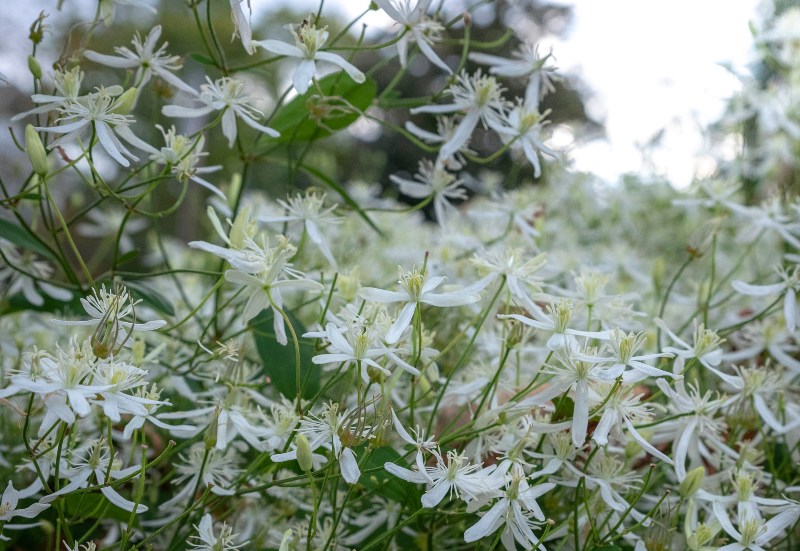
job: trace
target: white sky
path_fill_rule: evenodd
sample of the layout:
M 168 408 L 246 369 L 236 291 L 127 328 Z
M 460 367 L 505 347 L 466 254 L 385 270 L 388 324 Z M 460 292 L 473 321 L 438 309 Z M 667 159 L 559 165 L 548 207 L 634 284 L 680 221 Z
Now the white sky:
M 752 41 L 747 23 L 756 17 L 757 0 L 553 0 L 573 7 L 573 24 L 564 40 L 544 36 L 539 40 L 546 46 L 552 45 L 558 65 L 563 72 L 580 76 L 595 97 L 586 106 L 605 123 L 607 139 L 575 144 L 569 132 L 559 131 L 553 140 L 574 162 L 577 169 L 593 172 L 612 181 L 625 172 L 647 170 L 666 175 L 678 188 L 688 185 L 697 172 L 707 171 L 709 165 L 700 129 L 719 117 L 725 102 L 739 87 L 738 81 L 717 63 L 726 61 L 741 68 L 749 61 Z M 17 11 L 1 27 L 21 35 L 14 39 L 24 43 L 29 25 L 42 5 L 52 10 L 55 0 L 22 3 Z M 363 11 L 368 4 L 366 0 L 327 0 L 325 8 L 352 16 Z M 27 79 L 24 65 L 9 66 L 10 56 L 0 56 L 0 70 L 14 79 Z M 648 163 L 644 162 L 639 145 L 646 143 L 663 128 L 664 133 L 659 146 L 651 150 Z M 363 22 L 374 28 L 391 25 L 391 20 L 380 11 L 371 11 Z M 274 8 L 276 3 L 289 0 L 250 0 L 255 11 Z M 317 10 L 319 0 L 290 0 L 297 9 Z M 460 9 L 466 0 L 445 0 L 445 7 Z

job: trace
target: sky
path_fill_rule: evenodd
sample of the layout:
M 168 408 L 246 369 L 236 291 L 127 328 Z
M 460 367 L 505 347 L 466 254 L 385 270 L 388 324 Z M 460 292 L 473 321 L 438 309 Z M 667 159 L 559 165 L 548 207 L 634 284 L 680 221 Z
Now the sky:
M 542 36 L 537 39 L 546 48 L 551 46 L 562 73 L 578 76 L 591 93 L 586 105 L 589 113 L 605 125 L 606 138 L 589 141 L 575 137 L 570 128 L 554 128 L 549 143 L 571 159 L 575 168 L 595 173 L 612 182 L 626 172 L 651 172 L 665 176 L 677 187 L 685 187 L 697 176 L 713 172 L 714 165 L 707 153 L 701 129 L 719 118 L 726 100 L 739 89 L 739 81 L 719 65 L 722 61 L 743 69 L 753 54 L 748 22 L 755 19 L 759 0 L 550 0 L 573 8 L 572 23 L 563 37 Z M 0 30 L 7 36 L 19 35 L 17 43 L 24 46 L 27 28 L 42 6 L 53 10 L 56 0 L 19 3 L 19 8 L 0 23 Z M 367 0 L 327 0 L 324 7 L 350 17 L 360 13 L 368 6 Z M 27 68 L 20 64 L 13 65 L 7 48 L 6 55 L 0 55 L 0 72 L 27 80 Z M 381 11 L 371 11 L 363 21 L 371 28 L 388 28 L 393 22 Z M 251 0 L 254 11 L 273 9 L 279 0 Z M 292 6 L 310 11 L 318 8 L 318 0 L 292 0 Z M 65 4 L 90 9 L 93 2 L 66 0 Z M 445 0 L 445 9 L 465 5 L 466 0 Z M 660 139 L 642 155 L 642 147 L 656 138 Z

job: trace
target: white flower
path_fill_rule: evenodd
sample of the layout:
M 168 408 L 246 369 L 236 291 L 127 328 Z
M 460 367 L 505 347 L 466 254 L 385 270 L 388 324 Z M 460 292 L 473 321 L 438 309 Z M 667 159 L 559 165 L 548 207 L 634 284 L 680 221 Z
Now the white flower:
M 699 390 L 691 384 L 687 392 L 682 379 L 674 381 L 674 390 L 665 379 L 657 379 L 656 384 L 667 398 L 667 406 L 670 414 L 669 419 L 658 424 L 655 429 L 656 433 L 652 441 L 656 443 L 671 441 L 671 453 L 677 478 L 680 482 L 686 477 L 687 469 L 686 463 L 688 458 L 690 468 L 702 464 L 704 460 L 710 462 L 720 457 L 720 450 L 735 457 L 738 455 L 724 443 L 724 437 L 727 427 L 723 418 L 717 418 L 716 414 L 725 403 L 726 399 L 715 397 L 709 390 L 701 395 Z
M 501 252 L 489 251 L 483 251 L 475 254 L 471 260 L 478 270 L 490 272 L 472 287 L 479 289 L 483 289 L 502 276 L 505 277 L 505 282 L 513 297 L 523 301 L 529 301 L 529 294 L 525 286 L 529 285 L 538 291 L 541 287 L 542 280 L 535 276 L 548 262 L 544 253 L 529 257 L 522 249 L 507 249 Z
M 198 486 L 198 482 L 202 483 L 202 488 L 210 487 L 210 492 L 219 496 L 229 496 L 235 493 L 233 486 L 241 471 L 237 466 L 241 452 L 231 445 L 224 450 L 213 448 L 207 451 L 203 442 L 193 444 L 188 453 L 179 455 L 180 461 L 174 463 L 176 474 L 172 481 L 173 485 L 180 488 L 170 499 L 159 506 L 163 509 L 169 509 L 176 505 L 183 505 L 192 494 Z
M 398 283 L 403 291 L 390 291 L 369 287 L 362 287 L 358 293 L 360 297 L 374 302 L 383 303 L 404 302 L 402 309 L 386 336 L 386 341 L 391 344 L 396 343 L 410 324 L 418 305 L 422 303 L 440 307 L 453 307 L 473 303 L 480 300 L 480 296 L 474 293 L 466 291 L 458 291 L 443 293 L 432 292 L 447 279 L 441 276 L 428 278 L 426 273 L 419 267 L 405 273 L 400 267 L 400 279 Z
M 574 305 L 571 300 L 563 299 L 557 303 L 551 303 L 546 306 L 546 312 L 542 312 L 531 300 L 527 301 L 528 307 L 534 306 L 533 314 L 534 318 L 523 316 L 518 314 L 498 315 L 498 319 L 514 319 L 537 329 L 552 333 L 547 342 L 548 349 L 554 351 L 564 348 L 571 350 L 577 350 L 578 346 L 575 336 L 581 336 L 595 339 L 606 340 L 610 339 L 610 331 L 592 332 L 568 328 L 574 312 Z
M 510 78 L 523 77 L 529 77 L 525 95 L 525 103 L 531 105 L 535 110 L 538 106 L 539 100 L 547 93 L 556 90 L 552 81 L 556 79 L 555 75 L 556 67 L 548 64 L 553 57 L 551 50 L 546 56 L 541 56 L 538 51 L 538 45 L 526 41 L 516 50 L 512 54 L 512 59 L 481 53 L 469 53 L 469 59 L 474 62 L 490 66 L 489 74 Z
M 69 102 L 84 101 L 87 96 L 80 96 L 80 89 L 84 74 L 78 65 L 68 70 L 56 70 L 53 75 L 53 83 L 54 89 L 53 94 L 34 94 L 30 97 L 35 104 L 45 104 L 30 110 L 16 115 L 10 120 L 17 121 L 29 115 L 46 113 L 57 110 Z M 124 90 L 121 86 L 110 86 L 105 89 L 108 94 L 115 96 L 122 94 Z
M 485 127 L 495 129 L 503 127 L 501 113 L 505 110 L 507 103 L 502 96 L 503 88 L 494 77 L 483 75 L 480 70 L 471 76 L 464 72 L 459 75 L 454 83 L 448 88 L 448 93 L 453 97 L 453 103 L 444 105 L 436 105 L 424 106 L 411 109 L 411 114 L 424 113 L 432 113 L 437 114 L 459 112 L 464 114 L 450 140 L 442 145 L 439 153 L 440 159 L 447 159 L 454 155 L 468 141 L 479 122 Z
M 778 268 L 778 274 L 783 281 L 779 283 L 764 285 L 754 285 L 735 280 L 731 284 L 736 291 L 742 294 L 752 296 L 784 295 L 783 311 L 786 324 L 789 331 L 794 332 L 797 326 L 798 312 L 800 305 L 797 300 L 797 289 L 800 288 L 800 266 L 795 266 L 789 270 L 782 268 Z
M 132 41 L 135 52 L 126 47 L 115 47 L 118 56 L 105 55 L 91 50 L 85 51 L 85 56 L 90 60 L 100 64 L 116 68 L 137 69 L 134 85 L 140 88 L 148 83 L 153 74 L 158 76 L 173 86 L 187 93 L 195 94 L 195 90 L 172 73 L 183 67 L 179 56 L 170 56 L 165 50 L 168 45 L 165 41 L 156 51 L 156 44 L 161 34 L 161 25 L 154 27 L 143 41 L 137 32 Z
M 721 503 L 715 502 L 713 508 L 715 514 L 725 532 L 736 541 L 717 549 L 721 551 L 743 551 L 747 550 L 762 551 L 769 547 L 770 541 L 781 535 L 800 518 L 800 507 L 795 506 L 776 515 L 767 521 L 746 516 L 737 518 L 738 531 L 733 525 L 727 512 Z
M 49 507 L 49 504 L 39 503 L 35 503 L 25 508 L 18 508 L 19 500 L 19 493 L 13 486 L 12 481 L 9 481 L 7 486 L 2 495 L 0 502 L 0 523 L 4 524 L 15 517 L 21 517 L 30 519 L 35 517 L 41 512 Z
M 544 144 L 540 136 L 541 129 L 548 122 L 543 119 L 548 113 L 541 114 L 533 104 L 525 102 L 520 102 L 502 118 L 505 125 L 493 127 L 505 143 L 513 141 L 512 147 L 521 149 L 534 168 L 534 177 L 538 178 L 541 174 L 541 167 L 537 152 L 540 151 L 553 157 L 558 155 Z
M 342 329 L 329 322 L 326 326 L 325 332 L 304 334 L 303 336 L 325 336 L 330 343 L 331 352 L 314 356 L 311 361 L 316 364 L 341 363 L 345 365 L 356 363 L 360 371 L 360 375 L 367 383 L 369 378 L 364 366 L 370 366 L 387 375 L 391 375 L 391 371 L 376 362 L 375 359 L 387 358 L 415 377 L 421 372 L 394 354 L 397 350 L 383 346 L 377 340 L 375 332 L 365 327 L 350 327 Z
M 610 334 L 610 340 L 607 345 L 614 354 L 614 357 L 590 356 L 579 354 L 575 355 L 582 360 L 596 364 L 610 363 L 610 366 L 605 366 L 603 376 L 610 380 L 622 376 L 624 382 L 629 383 L 639 381 L 647 376 L 662 377 L 676 377 L 672 373 L 654 367 L 645 362 L 658 358 L 671 358 L 674 354 L 667 352 L 639 355 L 635 355 L 638 350 L 646 341 L 646 336 L 645 332 L 635 333 L 626 333 L 617 327 Z M 632 371 L 625 371 L 626 367 L 630 367 Z
M 463 182 L 446 170 L 444 163 L 434 163 L 429 160 L 421 160 L 419 164 L 419 170 L 415 177 L 416 181 L 401 178 L 395 175 L 390 176 L 391 181 L 398 185 L 401 193 L 413 198 L 420 199 L 432 198 L 437 221 L 443 228 L 454 214 L 455 210 L 449 200 L 463 200 L 467 198 L 466 190 L 462 186 Z
M 232 269 L 226 271 L 224 277 L 228 281 L 245 288 L 248 299 L 242 313 L 243 322 L 248 322 L 266 308 L 271 306 L 274 316 L 274 325 L 277 341 L 283 345 L 288 343 L 283 316 L 280 311 L 283 307 L 282 291 L 299 290 L 321 291 L 323 287 L 319 283 L 306 278 L 298 271 L 293 269 L 289 260 L 297 250 L 282 237 L 277 246 L 272 247 L 264 240 L 259 248 L 251 239 L 248 251 L 251 257 L 229 257 Z
M 535 500 L 555 487 L 555 483 L 548 483 L 535 486 L 530 486 L 524 478 L 515 478 L 503 492 L 503 496 L 487 511 L 483 515 L 479 521 L 464 532 L 464 540 L 468 543 L 490 536 L 500 527 L 505 525 L 501 538 L 501 542 L 508 551 L 516 551 L 517 543 L 527 549 L 544 549 L 531 529 L 535 525 L 529 517 L 530 514 L 540 521 L 545 521 L 545 516 Z
M 127 500 L 116 491 L 112 486 L 108 485 L 108 481 L 129 477 L 138 471 L 142 471 L 142 466 L 136 465 L 123 469 L 119 469 L 119 459 L 111 460 L 110 448 L 104 440 L 97 440 L 85 446 L 74 454 L 70 462 L 74 467 L 60 472 L 60 476 L 69 479 L 69 482 L 58 490 L 42 498 L 41 503 L 50 503 L 59 496 L 68 494 L 76 490 L 89 486 L 89 481 L 93 474 L 102 494 L 113 504 L 129 512 L 143 513 L 149 510 L 147 506 Z
M 292 75 L 293 86 L 299 94 L 304 94 L 308 89 L 310 81 L 316 73 L 316 61 L 321 61 L 333 64 L 344 70 L 356 83 L 364 83 L 365 75 L 353 65 L 340 56 L 326 51 L 320 51 L 328 38 L 329 34 L 326 28 L 319 29 L 307 19 L 295 28 L 291 26 L 287 27 L 294 37 L 296 45 L 292 45 L 276 40 L 253 41 L 255 44 L 273 53 L 301 60 Z
M 431 44 L 436 41 L 444 28 L 442 24 L 427 17 L 426 13 L 432 0 L 418 0 L 415 6 L 411 8 L 411 0 L 375 0 L 376 4 L 402 27 L 398 32 L 400 36 L 397 44 L 399 59 L 402 67 L 406 67 L 408 55 L 408 45 L 411 39 L 415 40 L 423 55 L 431 62 L 452 75 L 452 71 L 431 48 Z
M 42 306 L 45 300 L 42 293 L 59 301 L 69 301 L 73 295 L 70 291 L 56 286 L 49 282 L 53 280 L 54 269 L 48 262 L 37 260 L 27 251 L 20 252 L 9 242 L 0 237 L 0 279 L 5 287 L 4 294 L 10 296 L 19 292 L 34 306 Z
M 167 105 L 162 108 L 162 113 L 168 117 L 187 118 L 204 116 L 216 111 L 222 111 L 222 128 L 223 134 L 228 140 L 229 147 L 233 147 L 237 134 L 236 117 L 240 119 L 249 126 L 272 137 L 279 137 L 278 132 L 257 122 L 256 118 L 262 117 L 263 113 L 251 105 L 252 98 L 244 92 L 244 81 L 231 77 L 223 77 L 214 81 L 206 77 L 208 83 L 201 85 L 201 91 L 197 99 L 202 105 L 198 107 L 186 107 L 174 105 Z
M 340 413 L 338 404 L 328 402 L 319 416 L 309 414 L 302 419 L 297 432 L 304 435 L 308 438 L 310 448 L 312 452 L 320 448 L 332 450 L 334 456 L 338 461 L 343 479 L 350 484 L 356 484 L 361 474 L 355 454 L 349 446 L 354 445 L 369 438 L 375 429 L 365 424 L 361 416 L 360 410 L 344 410 Z M 270 457 L 273 462 L 283 462 L 297 459 L 297 450 L 285 453 L 275 454 Z
M 230 0 L 230 4 L 232 12 L 232 18 L 234 25 L 234 36 L 238 33 L 241 39 L 243 46 L 250 56 L 256 52 L 256 46 L 252 40 L 252 31 L 249 17 L 245 13 L 242 6 L 246 0 Z M 248 12 L 251 12 L 250 0 L 247 0 Z
M 117 287 L 112 291 L 107 290 L 103 284 L 99 290 L 93 288 L 92 295 L 79 299 L 85 311 L 92 318 L 88 320 L 73 321 L 61 320 L 51 320 L 55 324 L 67 326 L 87 326 L 96 328 L 103 325 L 106 331 L 116 334 L 116 342 L 121 344 L 129 340 L 134 331 L 152 331 L 166 326 L 166 320 L 157 320 L 141 323 L 136 323 L 135 307 L 141 300 L 134 301 L 129 292 L 124 286 Z
M 682 347 L 664 347 L 662 351 L 672 353 L 679 357 L 681 362 L 695 358 L 705 367 L 711 369 L 719 366 L 722 360 L 723 352 L 720 346 L 725 340 L 719 337 L 716 332 L 705 328 L 704 324 L 698 322 L 694 319 L 694 344 L 690 345 L 681 339 L 667 327 L 664 321 L 656 317 L 654 321 L 657 326 L 668 334 L 673 341 Z
M 495 469 L 496 464 L 482 469 L 482 465 L 469 463 L 465 456 L 451 450 L 447 454 L 447 463 L 439 453 L 435 453 L 437 461 L 436 465 L 432 467 L 426 466 L 424 471 L 410 470 L 388 462 L 384 464 L 384 468 L 390 473 L 404 480 L 414 483 L 427 483 L 429 488 L 421 498 L 422 507 L 432 508 L 439 504 L 447 495 L 454 493 L 466 501 L 494 492 L 504 481 L 500 478 L 491 476 Z
M 169 402 L 157 400 L 134 394 L 132 391 L 147 384 L 144 378 L 148 372 L 113 357 L 103 359 L 99 359 L 95 365 L 95 382 L 104 389 L 98 391 L 94 403 L 101 405 L 106 416 L 114 423 L 121 423 L 121 414 L 140 416 L 149 416 L 148 406 L 169 404 Z
M 205 514 L 202 518 L 200 524 L 193 527 L 197 530 L 197 535 L 190 537 L 188 542 L 192 549 L 199 551 L 233 551 L 241 548 L 249 543 L 249 540 L 237 544 L 238 534 L 234 533 L 232 527 L 225 523 L 221 525 L 219 536 L 215 535 L 213 527 L 213 520 L 211 514 Z
M 626 428 L 628 433 L 646 452 L 672 466 L 674 461 L 662 452 L 657 449 L 636 430 L 632 421 L 641 422 L 646 422 L 652 419 L 650 407 L 646 404 L 641 403 L 642 394 L 633 394 L 634 390 L 629 388 L 620 388 L 608 397 L 603 408 L 603 413 L 594 431 L 592 438 L 597 444 L 604 446 L 608 444 L 608 435 L 613 430 L 621 435 L 622 425 Z
M 124 167 L 130 166 L 130 160 L 139 160 L 120 142 L 117 135 L 127 140 L 130 135 L 137 139 L 128 126 L 134 122 L 133 117 L 115 112 L 122 106 L 123 98 L 114 93 L 116 89 L 100 87 L 97 92 L 88 95 L 80 101 L 72 100 L 66 102 L 58 109 L 62 115 L 56 121 L 62 124 L 52 127 L 36 127 L 36 130 L 64 135 L 49 144 L 53 148 L 71 142 L 80 140 L 87 131 L 92 130 L 92 137 L 96 137 L 107 154 Z
M 261 215 L 258 220 L 265 223 L 302 222 L 305 231 L 312 241 L 320 250 L 333 269 L 337 269 L 337 263 L 321 230 L 326 229 L 330 225 L 340 222 L 340 218 L 330 215 L 336 209 L 335 205 L 323 209 L 326 194 L 318 195 L 314 192 L 308 192 L 304 195 L 298 195 L 285 201 L 281 200 L 276 201 L 285 209 L 286 214 L 282 216 L 275 216 Z
M 150 154 L 150 160 L 170 168 L 170 172 L 180 181 L 184 182 L 188 179 L 210 190 L 227 203 L 227 198 L 222 191 L 212 184 L 198 175 L 215 172 L 221 169 L 221 165 L 202 167 L 197 166 L 208 153 L 203 151 L 205 138 L 202 134 L 194 138 L 179 134 L 173 125 L 168 131 L 160 125 L 155 125 L 163 135 L 165 146 L 158 149 L 141 140 L 129 143 Z

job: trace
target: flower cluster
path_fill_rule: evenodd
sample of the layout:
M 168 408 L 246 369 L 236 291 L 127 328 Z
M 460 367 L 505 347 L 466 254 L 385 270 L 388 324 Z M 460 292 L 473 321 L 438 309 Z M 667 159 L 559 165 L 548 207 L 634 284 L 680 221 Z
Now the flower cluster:
M 800 536 L 800 302 L 800 201 L 784 187 L 745 189 L 732 169 L 680 192 L 665 183 L 628 180 L 613 184 L 570 170 L 547 144 L 544 96 L 555 91 L 553 57 L 524 42 L 507 58 L 475 47 L 458 26 L 471 21 L 429 1 L 379 0 L 372 4 L 396 23 L 380 43 L 327 29 L 318 13 L 289 28 L 295 44 L 254 37 L 244 0 L 230 0 L 230 13 L 242 45 L 220 43 L 211 15 L 186 6 L 208 50 L 191 58 L 167 53 L 160 25 L 107 55 L 92 42 L 92 32 L 113 21 L 115 2 L 103 2 L 79 52 L 46 79 L 30 60 L 36 84 L 25 132 L 26 177 L 0 200 L 0 460 L 0 547 L 64 549 L 279 549 L 676 549 L 697 551 L 794 548 Z M 335 151 L 374 121 L 425 150 L 417 165 L 387 168 L 380 187 L 338 178 Z M 790 74 L 797 48 L 790 9 L 756 37 Z M 413 57 L 429 61 L 441 87 L 429 97 L 401 97 L 397 84 L 413 81 Z M 794 134 L 793 123 L 753 97 L 743 113 L 759 116 L 764 132 Z M 83 76 L 93 64 L 129 71 L 128 77 L 87 90 Z M 502 185 L 506 175 L 490 168 L 509 151 L 521 185 Z M 262 95 L 268 69 L 288 66 L 291 74 L 269 73 L 283 87 Z M 437 132 L 396 120 L 434 114 Z M 380 89 L 375 76 L 388 65 L 397 71 Z M 444 55 L 454 36 L 465 46 L 460 56 Z M 509 98 L 507 90 L 522 85 L 525 97 Z M 373 49 L 387 54 L 367 68 Z M 541 152 L 557 160 L 542 168 Z M 433 221 L 420 212 L 431 203 Z

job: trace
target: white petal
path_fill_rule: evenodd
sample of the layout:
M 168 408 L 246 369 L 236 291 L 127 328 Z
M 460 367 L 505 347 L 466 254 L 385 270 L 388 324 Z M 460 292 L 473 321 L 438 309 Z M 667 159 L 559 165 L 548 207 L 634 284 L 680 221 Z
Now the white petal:
M 360 476 L 360 471 L 358 465 L 357 459 L 353 451 L 349 448 L 343 448 L 339 461 L 340 469 L 344 480 L 350 484 L 355 484 L 358 480 Z

